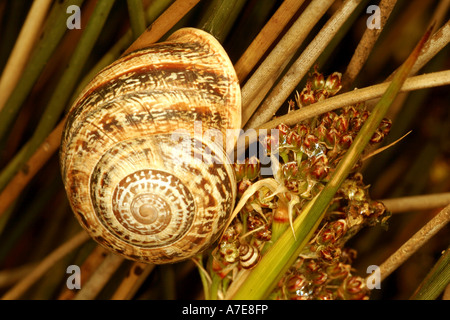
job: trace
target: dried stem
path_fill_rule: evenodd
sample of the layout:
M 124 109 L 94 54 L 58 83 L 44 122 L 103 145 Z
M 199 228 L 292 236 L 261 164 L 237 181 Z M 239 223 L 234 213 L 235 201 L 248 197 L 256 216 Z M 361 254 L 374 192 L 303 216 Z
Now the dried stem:
M 49 0 L 35 0 L 32 5 L 13 49 L 0 79 L 0 111 L 1 111 L 18 81 L 27 62 L 36 40 L 39 34 L 48 10 L 52 2 Z
M 433 34 L 433 36 L 427 41 L 421 54 L 417 60 L 411 71 L 410 76 L 415 74 L 427 63 L 448 44 L 450 43 L 450 19 L 446 24 Z M 386 81 L 390 80 L 393 76 L 394 72 L 386 79 Z
M 87 258 L 85 259 L 80 267 L 80 283 L 82 287 L 88 280 L 99 266 L 105 259 L 108 253 L 107 249 L 106 249 L 99 245 L 96 245 L 90 252 Z M 57 299 L 60 300 L 72 300 L 77 293 L 77 290 L 75 290 L 66 286 L 59 295 Z
M 10 286 L 19 281 L 25 277 L 33 270 L 36 268 L 36 263 L 31 263 L 9 270 L 4 270 L 0 271 L 0 288 L 5 288 Z
M 352 0 L 343 3 L 337 12 L 332 16 L 319 33 L 302 53 L 289 69 L 286 74 L 273 89 L 261 105 L 256 113 L 254 113 L 244 128 L 254 128 L 267 121 L 272 117 L 289 95 L 293 92 L 295 88 L 323 51 L 327 45 L 356 8 L 361 1 Z M 245 119 L 243 112 L 243 124 Z
M 287 24 L 303 3 L 305 0 L 285 0 L 252 42 L 235 65 L 235 67 L 238 78 L 242 83 L 279 35 Z
M 385 82 L 380 84 L 375 85 L 362 89 L 358 89 L 338 95 L 284 115 L 274 119 L 259 126 L 258 129 L 266 129 L 273 128 L 282 123 L 289 125 L 292 125 L 299 122 L 320 114 L 342 107 L 355 104 L 377 98 L 380 98 L 391 82 Z M 450 70 L 442 71 L 408 78 L 405 82 L 401 90 L 403 92 L 446 85 L 450 85 Z
M 74 298 L 74 300 L 91 300 L 95 298 L 119 267 L 123 263 L 124 258 L 113 253 L 109 253 L 105 259 L 92 275 L 90 279 L 84 284 L 82 288 Z
M 443 207 L 450 204 L 450 193 L 438 193 L 440 194 L 435 194 L 415 196 L 404 197 L 391 199 L 384 199 L 380 200 L 387 208 L 390 212 L 395 213 L 411 211 L 415 211 L 428 210 Z
M 166 10 L 160 15 L 158 19 L 147 28 L 145 32 L 141 34 L 137 40 L 122 54 L 125 55 L 128 53 L 147 46 L 157 41 L 167 32 L 184 16 L 201 0 L 177 0 Z
M 24 167 L 28 170 L 20 170 L 11 180 L 0 194 L 0 216 L 4 213 L 13 202 L 19 195 L 29 182 L 42 167 L 58 149 L 60 145 L 61 137 L 65 121 L 64 118 L 58 125 L 30 158 Z
M 283 37 L 246 83 L 242 89 L 242 125 L 246 124 L 259 104 L 270 89 L 287 64 L 313 27 L 325 13 L 327 9 L 333 2 L 328 0 L 322 0 L 318 1 L 314 1 L 309 5 Z
M 58 261 L 65 256 L 70 252 L 88 240 L 90 238 L 86 232 L 82 231 L 56 249 L 44 259 L 42 260 L 36 268 L 6 293 L 4 295 L 1 300 L 14 300 L 19 298 L 24 293 L 40 278 Z
M 151 273 L 155 266 L 156 265 L 135 262 L 131 268 L 129 273 L 123 280 L 112 297 L 111 300 L 118 300 L 131 299 L 147 277 Z
M 381 281 L 385 279 L 396 269 L 424 244 L 440 230 L 450 221 L 450 205 L 448 205 L 415 234 L 405 243 L 392 255 L 383 263 L 380 266 Z
M 380 28 L 376 28 L 372 29 L 367 28 L 362 37 L 352 57 L 342 78 L 342 90 L 345 91 L 347 90 L 356 78 L 365 63 L 385 25 L 397 1 L 395 0 L 382 0 L 379 5 L 381 13 Z

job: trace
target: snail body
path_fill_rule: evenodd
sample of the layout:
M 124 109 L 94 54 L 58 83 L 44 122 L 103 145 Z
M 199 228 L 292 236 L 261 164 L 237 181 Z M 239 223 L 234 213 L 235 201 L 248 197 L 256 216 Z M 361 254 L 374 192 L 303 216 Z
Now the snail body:
M 225 51 L 214 37 L 199 29 L 185 28 L 175 32 L 165 41 L 128 54 L 101 71 L 82 92 L 71 108 L 63 134 L 60 156 L 62 176 L 71 207 L 80 223 L 98 243 L 132 260 L 157 264 L 177 262 L 193 256 L 208 248 L 219 236 L 233 208 L 236 196 L 236 181 L 231 164 L 220 141 L 203 140 L 197 131 L 199 122 L 203 131 L 216 130 L 226 136 L 226 129 L 240 129 L 240 89 L 233 66 Z

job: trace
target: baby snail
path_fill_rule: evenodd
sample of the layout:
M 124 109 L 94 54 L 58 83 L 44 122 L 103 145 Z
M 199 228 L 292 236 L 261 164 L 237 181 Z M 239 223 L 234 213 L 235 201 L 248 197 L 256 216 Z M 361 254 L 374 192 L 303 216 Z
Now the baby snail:
M 183 28 L 173 33 L 167 40 L 127 54 L 98 73 L 82 92 L 71 107 L 63 134 L 60 155 L 61 172 L 68 198 L 75 215 L 80 223 L 93 239 L 103 246 L 129 259 L 147 263 L 161 264 L 181 261 L 194 256 L 206 249 L 219 237 L 234 206 L 236 195 L 236 180 L 234 170 L 227 156 L 224 143 L 218 139 L 205 139 L 197 131 L 215 130 L 225 137 L 227 129 L 241 129 L 241 95 L 238 80 L 231 61 L 218 41 L 209 33 L 193 28 Z

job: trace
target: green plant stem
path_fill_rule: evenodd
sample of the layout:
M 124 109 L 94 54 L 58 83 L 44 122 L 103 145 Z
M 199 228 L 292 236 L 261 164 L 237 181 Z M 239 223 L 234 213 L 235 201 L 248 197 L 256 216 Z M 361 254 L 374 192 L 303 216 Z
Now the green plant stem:
M 280 278 L 297 258 L 301 251 L 312 235 L 319 224 L 335 194 L 358 160 L 361 154 L 386 113 L 407 77 L 423 46 L 431 31 L 430 29 L 416 47 L 412 53 L 396 73 L 393 80 L 365 123 L 342 160 L 338 165 L 329 182 L 319 194 L 304 209 L 294 222 L 294 236 L 290 229 L 286 231 L 266 254 L 262 258 L 260 262 L 245 280 L 240 288 L 232 298 L 237 299 L 263 299 L 267 297 L 276 285 Z
M 134 40 L 138 38 L 140 34 L 144 32 L 146 28 L 145 13 L 143 6 L 142 0 L 127 0 L 128 9 L 129 13 L 130 21 L 131 28 Z
M 60 80 L 32 137 L 25 146 L 24 146 L 0 175 L 0 190 L 2 190 L 15 173 L 22 167 L 48 135 L 56 124 L 77 82 L 83 66 L 89 55 L 100 33 L 104 23 L 115 0 L 105 0 L 98 3 L 84 32 L 71 58 L 68 66 Z
M 48 22 L 44 31 L 42 38 L 36 47 L 35 52 L 31 57 L 24 71 L 15 88 L 11 94 L 0 114 L 0 141 L 2 141 L 9 130 L 19 111 L 21 106 L 28 96 L 31 90 L 47 63 L 60 41 L 62 37 L 67 29 L 66 22 L 67 17 L 66 10 L 69 3 L 80 6 L 84 0 L 75 0 L 73 1 L 56 2 L 51 11 L 47 20 Z
M 210 33 L 217 38 L 220 42 L 224 41 L 246 1 L 244 0 L 213 0 L 210 4 L 206 13 L 203 18 L 198 25 L 200 29 L 204 30 Z
M 440 258 L 434 266 L 430 271 L 414 293 L 410 299 L 415 300 L 434 300 L 442 293 L 445 288 L 450 282 L 450 246 L 444 252 Z

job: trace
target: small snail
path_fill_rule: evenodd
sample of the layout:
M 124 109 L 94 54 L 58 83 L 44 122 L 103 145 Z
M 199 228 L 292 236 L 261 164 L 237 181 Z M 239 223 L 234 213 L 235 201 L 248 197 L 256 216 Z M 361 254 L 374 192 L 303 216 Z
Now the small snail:
M 258 263 L 261 257 L 259 249 L 256 246 L 247 244 L 242 244 L 239 248 L 239 252 L 240 264 L 244 269 L 250 269 L 256 266 Z
M 158 264 L 177 262 L 193 256 L 208 248 L 220 235 L 233 208 L 236 196 L 236 181 L 230 161 L 219 161 L 227 157 L 221 141 L 204 140 L 196 133 L 199 121 L 203 132 L 210 129 L 219 130 L 225 138 L 227 129 L 239 129 L 241 124 L 241 100 L 239 84 L 232 64 L 219 42 L 211 34 L 192 28 L 184 28 L 173 33 L 167 40 L 133 52 L 121 58 L 101 71 L 82 92 L 71 108 L 63 134 L 60 159 L 63 180 L 71 206 L 79 222 L 98 243 L 132 260 Z M 180 141 L 186 142 L 190 148 L 180 148 Z

